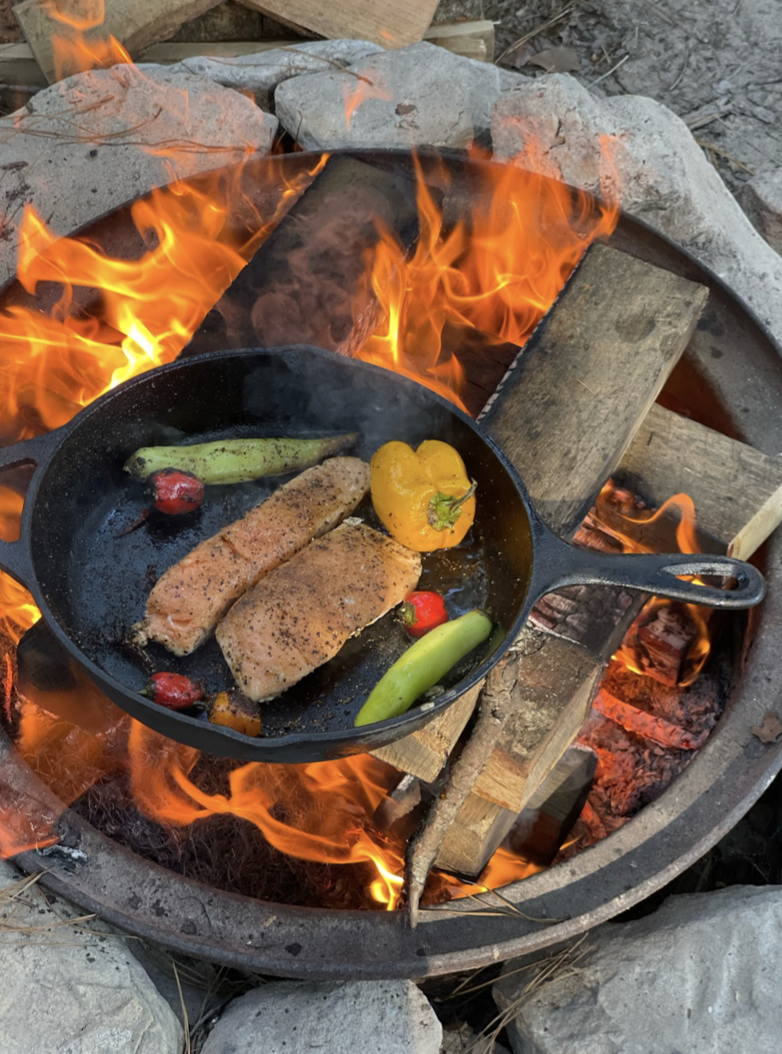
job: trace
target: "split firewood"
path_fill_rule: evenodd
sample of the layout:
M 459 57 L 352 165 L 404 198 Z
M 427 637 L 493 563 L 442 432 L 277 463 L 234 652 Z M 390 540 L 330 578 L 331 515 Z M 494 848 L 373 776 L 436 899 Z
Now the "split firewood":
M 424 822 L 408 844 L 406 863 L 406 885 L 410 923 L 414 929 L 418 924 L 420 900 L 430 871 L 438 854 L 443 838 L 469 793 L 478 775 L 488 760 L 513 709 L 513 694 L 517 681 L 517 665 L 512 656 L 507 656 L 494 667 L 487 678 L 478 707 L 476 720 L 470 736 L 461 754 L 453 766 L 446 790 L 435 798 Z
M 481 20 L 432 25 L 426 31 L 424 35 L 425 40 L 452 52 L 477 61 L 493 63 L 495 44 L 495 27 L 492 21 Z
M 115 38 L 134 56 L 156 42 L 167 39 L 175 33 L 180 26 L 217 5 L 221 0 L 113 0 L 105 6 L 104 19 L 93 27 L 84 30 L 84 40 L 99 56 L 102 45 L 108 48 L 111 35 Z M 24 0 L 13 9 L 40 67 L 50 84 L 56 80 L 54 38 L 67 39 L 68 27 L 59 16 L 58 6 L 45 0 Z M 73 50 L 73 66 L 59 71 L 61 78 L 83 69 L 84 55 Z M 96 65 L 100 65 L 100 59 L 96 57 Z
M 685 750 L 692 751 L 700 749 L 706 742 L 710 728 L 696 735 L 678 725 L 626 703 L 601 689 L 594 700 L 593 707 L 604 716 L 617 723 L 627 731 L 652 741 L 668 749 Z
M 625 453 L 614 476 L 617 481 L 625 481 L 655 508 L 659 508 L 676 493 L 683 492 L 692 499 L 695 510 L 695 534 L 702 552 L 721 553 L 747 560 L 782 522 L 782 457 L 763 454 L 743 443 L 654 404 Z M 601 522 L 654 551 L 675 551 L 677 527 L 681 518 L 678 508 L 673 505 L 664 515 L 648 519 L 651 514 L 617 516 L 611 503 L 598 501 L 597 516 Z
M 481 420 L 518 469 L 539 514 L 560 537 L 572 538 L 617 464 L 688 342 L 708 295 L 705 288 L 602 245 L 592 247 L 488 404 Z M 576 736 L 586 716 L 606 657 L 599 647 L 616 633 L 617 622 L 636 616 L 617 590 L 595 587 L 586 591 L 598 610 L 587 619 L 570 618 L 566 640 L 526 628 L 521 635 L 523 672 L 518 678 L 526 697 L 521 707 L 500 731 L 495 749 L 443 836 L 435 863 L 443 869 L 478 875 L 516 818 Z M 580 635 L 591 641 L 588 647 L 579 646 Z
M 374 41 L 386 48 L 399 48 L 421 40 L 437 9 L 438 0 L 398 0 L 393 6 L 382 0 L 240 0 L 244 5 L 253 8 L 286 25 L 307 30 L 324 37 L 338 39 L 351 38 Z
M 338 156 L 331 158 L 216 304 L 192 338 L 185 353 L 192 354 L 220 349 L 305 343 L 347 354 L 360 347 L 381 321 L 379 304 L 366 279 L 366 258 L 379 242 L 379 225 L 395 233 L 398 240 L 400 259 L 417 241 L 419 226 L 414 182 L 401 170 L 386 170 L 351 158 Z

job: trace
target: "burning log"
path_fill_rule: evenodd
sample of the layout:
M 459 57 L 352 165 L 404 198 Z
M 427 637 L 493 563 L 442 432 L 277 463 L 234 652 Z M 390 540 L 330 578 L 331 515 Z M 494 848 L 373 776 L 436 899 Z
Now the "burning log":
M 394 233 L 399 241 L 400 260 L 418 236 L 418 216 L 414 183 L 400 172 L 382 169 L 345 156 L 331 159 L 209 313 L 186 349 L 187 354 L 230 348 L 308 343 L 348 355 L 359 347 L 380 322 L 378 303 L 367 281 L 366 258 L 380 240 L 380 227 Z
M 664 747 L 679 750 L 698 750 L 705 744 L 709 734 L 708 728 L 696 736 L 685 729 L 662 718 L 646 712 L 618 699 L 601 689 L 595 699 L 593 705 L 595 710 L 630 732 L 652 741 Z
M 748 559 L 782 521 L 782 458 L 768 455 L 654 404 L 622 458 L 614 478 L 640 488 L 642 496 L 654 507 L 660 507 L 672 494 L 672 482 L 692 499 L 695 509 L 695 535 L 701 551 L 727 554 L 742 559 Z M 651 550 L 668 551 L 674 545 L 679 518 L 678 511 L 674 506 L 652 521 L 637 513 L 630 518 L 618 515 L 612 503 L 598 499 L 597 511 L 600 521 Z
M 645 610 L 635 622 L 622 645 L 622 652 L 632 654 L 633 664 L 642 673 L 653 677 L 662 683 L 674 687 L 683 679 L 685 664 L 693 646 L 702 637 L 701 628 L 689 613 L 686 604 L 666 604 L 650 611 Z
M 687 344 L 707 297 L 705 288 L 603 246 L 594 245 L 487 405 L 482 418 L 521 474 L 540 516 L 561 536 L 572 537 L 592 505 L 605 479 L 611 474 Z M 497 746 L 444 839 L 436 860 L 437 867 L 478 875 L 536 789 L 541 786 L 584 722 L 605 658 L 604 654 L 526 627 L 520 634 L 518 680 L 529 695 L 499 736 Z M 609 614 L 603 636 L 613 636 L 617 625 Z M 617 604 L 605 605 L 613 615 Z

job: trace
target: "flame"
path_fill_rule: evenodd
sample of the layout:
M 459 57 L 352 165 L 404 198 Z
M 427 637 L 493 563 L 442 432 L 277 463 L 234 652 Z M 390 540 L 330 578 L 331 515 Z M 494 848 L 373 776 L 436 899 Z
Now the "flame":
M 447 330 L 479 335 L 485 346 L 507 342 L 521 347 L 556 297 L 591 242 L 612 232 L 619 212 L 612 200 L 603 203 L 537 173 L 535 148 L 530 147 L 525 168 L 494 166 L 483 174 L 483 185 L 477 189 L 469 218 L 462 218 L 449 228 L 419 166 L 418 199 L 420 235 L 413 258 L 400 263 L 401 250 L 393 233 L 381 228 L 381 243 L 374 252 L 368 279 L 387 319 L 357 353 L 357 357 L 415 378 L 464 408 L 460 393 L 464 388 L 464 370 L 459 358 L 443 350 L 443 332 Z M 447 172 L 442 172 L 437 182 L 448 184 Z
M 673 510 L 678 511 L 680 518 L 676 528 L 676 541 L 680 552 L 695 554 L 701 552 L 696 532 L 696 510 L 692 499 L 688 494 L 680 493 L 672 496 L 652 515 L 644 518 L 636 518 L 620 513 L 620 521 L 628 525 L 650 525 L 668 518 Z M 681 604 L 695 628 L 695 639 L 688 652 L 682 673 L 678 682 L 678 687 L 686 687 L 695 681 L 706 662 L 711 651 L 711 641 L 708 625 L 710 610 L 694 604 Z M 642 675 L 648 672 L 641 656 L 639 642 L 626 639 L 614 656 L 632 672 Z M 605 530 L 617 538 L 622 544 L 625 552 L 649 552 L 653 551 L 622 532 L 621 528 L 604 526 Z M 656 612 L 671 607 L 672 601 L 653 597 L 644 608 L 642 619 L 647 623 Z M 613 485 L 609 482 L 602 490 L 599 501 L 610 500 Z M 699 578 L 687 578 L 699 584 L 703 584 Z

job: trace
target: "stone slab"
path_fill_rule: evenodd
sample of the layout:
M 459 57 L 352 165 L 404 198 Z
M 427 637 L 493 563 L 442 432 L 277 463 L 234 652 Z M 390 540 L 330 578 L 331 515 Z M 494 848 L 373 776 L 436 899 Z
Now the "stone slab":
M 735 886 L 712 892 L 670 897 L 657 912 L 633 922 L 606 925 L 587 936 L 588 952 L 569 974 L 553 975 L 531 999 L 522 1004 L 508 1031 L 515 1054 L 725 1054 L 778 1054 L 781 1048 L 782 994 L 779 979 L 782 968 L 782 886 Z M 511 960 L 493 990 L 498 1005 L 505 1011 L 531 977 L 528 971 L 510 974 L 519 964 Z
M 4 208 L 0 220 L 0 285 L 15 272 L 19 229 L 25 206 L 31 204 L 56 233 L 68 236 L 106 213 L 173 180 L 218 168 L 247 156 L 268 154 L 278 126 L 275 118 L 259 109 L 252 101 L 205 78 L 154 70 L 141 71 L 126 64 L 78 74 L 40 92 L 21 110 L 0 120 L 0 189 Z
M 225 87 L 253 94 L 256 104 L 266 110 L 272 110 L 274 89 L 282 82 L 302 74 L 339 70 L 375 54 L 383 53 L 383 48 L 373 42 L 354 40 L 326 40 L 309 42 L 231 58 L 213 58 L 202 56 L 186 59 L 170 67 L 171 72 L 204 76 Z
M 346 72 L 333 71 L 297 77 L 280 84 L 275 91 L 275 110 L 283 126 L 306 150 L 379 147 L 406 149 L 418 146 L 465 148 L 489 128 L 492 106 L 502 90 L 500 71 L 496 66 L 465 58 L 423 41 L 406 48 L 383 53 L 351 65 Z
M 32 885 L 12 898 L 13 886 L 25 877 L 10 864 L 0 861 L 0 971 L 4 979 L 0 991 L 0 1054 L 136 1054 L 181 1054 L 185 1037 L 176 1016 L 122 940 L 94 925 L 67 921 L 77 916 L 75 908 Z
M 311 1054 L 315 1050 L 336 1054 L 357 1054 L 365 1051 L 374 1054 L 439 1054 L 442 1040 L 442 1028 L 427 999 L 410 980 L 334 983 L 276 982 L 263 985 L 231 1003 L 205 1042 L 201 1054 Z
M 736 290 L 778 337 L 782 339 L 782 260 L 757 233 L 685 125 L 677 116 L 652 99 L 639 96 L 596 97 L 567 74 L 553 74 L 532 81 L 504 94 L 495 104 L 491 132 L 496 159 L 541 168 L 544 172 L 593 193 L 600 189 L 602 175 L 608 190 L 628 213 L 642 219 L 689 251 Z

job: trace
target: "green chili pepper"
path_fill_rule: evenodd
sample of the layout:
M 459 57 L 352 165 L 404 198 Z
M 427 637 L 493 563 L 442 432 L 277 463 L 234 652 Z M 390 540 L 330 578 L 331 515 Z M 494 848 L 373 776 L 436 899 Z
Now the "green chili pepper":
M 144 480 L 150 475 L 165 468 L 173 468 L 192 473 L 206 484 L 225 484 L 249 481 L 265 476 L 278 475 L 301 470 L 316 464 L 323 459 L 337 455 L 352 446 L 358 437 L 356 433 L 329 438 L 258 438 L 215 441 L 203 444 L 142 448 L 136 451 L 125 464 L 124 469 L 137 479 Z
M 482 611 L 474 610 L 435 628 L 411 646 L 384 675 L 372 691 L 353 722 L 356 727 L 389 719 L 404 714 L 422 694 L 435 685 L 465 656 L 490 636 L 493 626 L 491 619 Z

